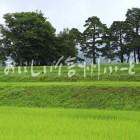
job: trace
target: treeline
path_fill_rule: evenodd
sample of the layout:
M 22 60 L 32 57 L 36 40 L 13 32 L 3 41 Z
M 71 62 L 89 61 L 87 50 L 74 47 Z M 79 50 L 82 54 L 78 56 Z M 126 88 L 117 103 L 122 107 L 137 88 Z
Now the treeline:
M 75 37 L 75 31 L 74 29 L 68 30 L 70 29 L 65 29 L 57 35 L 55 29 L 49 21 L 44 16 L 41 12 L 35 11 L 37 12 L 29 12 L 13 13 L 9 13 L 4 15 L 5 24 L 4 25 L 0 25 L 1 38 L 0 39 L 0 54 L 1 60 L 5 61 L 8 57 L 12 59 L 16 64 L 17 65 L 31 65 L 31 62 L 34 61 L 34 65 L 49 65 L 53 63 L 58 60 L 61 56 L 67 57 L 69 56 L 73 57 L 77 56 L 77 53 Z
M 127 11 L 125 21 L 114 21 L 109 28 L 103 23 L 101 21 L 98 17 L 94 16 L 87 19 L 84 26 L 85 28 L 83 32 L 80 32 L 77 28 L 69 29 L 65 29 L 61 32 L 57 34 L 55 29 L 49 21 L 44 16 L 41 12 L 26 12 L 6 14 L 4 15 L 5 23 L 4 25 L 0 25 L 0 30 L 1 34 L 0 41 L 0 59 L 4 61 L 8 58 L 6 57 L 11 57 L 17 65 L 24 65 L 25 63 L 29 65 L 31 64 L 32 60 L 34 60 L 35 65 L 49 65 L 53 63 L 57 60 L 62 56 L 67 57 L 71 56 L 72 57 L 77 57 L 77 60 L 83 60 L 78 57 L 78 53 L 77 46 L 80 46 L 81 50 L 86 58 L 92 58 L 94 65 L 97 61 L 97 58 L 104 57 L 105 59 L 118 60 L 122 63 L 130 61 L 131 55 L 135 62 L 140 62 L 140 8 L 132 8 Z

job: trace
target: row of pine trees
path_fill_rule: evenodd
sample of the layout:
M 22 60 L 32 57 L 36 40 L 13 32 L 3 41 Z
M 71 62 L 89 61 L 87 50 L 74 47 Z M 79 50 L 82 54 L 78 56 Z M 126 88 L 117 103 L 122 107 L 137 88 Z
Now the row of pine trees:
M 130 57 L 133 56 L 134 62 L 140 62 L 140 9 L 138 8 L 132 8 L 127 11 L 125 21 L 114 21 L 110 27 L 109 28 L 104 24 L 102 23 L 98 17 L 94 16 L 87 19 L 84 26 L 85 28 L 84 32 L 80 33 L 79 39 L 79 43 L 81 47 L 81 51 L 83 52 L 86 57 L 91 58 L 93 59 L 93 63 L 95 64 L 97 58 L 102 57 L 108 58 L 112 60 L 120 59 L 118 60 L 122 63 L 130 61 Z

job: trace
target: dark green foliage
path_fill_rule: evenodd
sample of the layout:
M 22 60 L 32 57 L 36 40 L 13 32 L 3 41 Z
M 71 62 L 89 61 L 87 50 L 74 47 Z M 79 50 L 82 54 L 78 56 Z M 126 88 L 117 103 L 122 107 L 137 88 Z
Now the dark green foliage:
M 57 52 L 59 57 L 64 56 L 65 58 L 65 59 L 70 56 L 73 57 L 77 56 L 77 50 L 75 46 L 76 46 L 77 42 L 76 37 L 77 39 L 77 33 L 75 29 L 69 30 L 70 29 L 65 29 L 57 35 L 57 49 L 59 49 L 55 51 Z
M 125 56 L 127 52 L 127 49 L 125 43 L 126 45 L 126 37 L 127 37 L 126 35 L 129 29 L 129 27 L 127 23 L 128 22 L 120 21 L 117 21 L 113 22 L 113 23 L 110 28 L 111 33 L 113 38 L 112 41 L 112 46 L 115 50 L 114 51 L 114 55 L 115 53 L 116 57 L 119 57 L 121 63 L 123 63 L 125 60 Z
M 140 46 L 139 48 L 140 41 L 140 9 L 138 8 L 133 8 L 128 10 L 126 16 L 126 20 L 124 21 L 114 21 L 110 28 L 108 30 L 105 25 L 101 23 L 100 19 L 97 17 L 92 17 L 87 19 L 85 26 L 86 28 L 82 35 L 81 44 L 82 51 L 83 51 L 86 57 L 93 58 L 93 63 L 96 63 L 96 58 L 100 57 L 98 56 L 103 56 L 112 60 L 118 58 L 119 58 L 121 63 L 123 63 L 127 60 L 128 63 L 130 60 L 130 56 L 133 51 L 134 55 L 134 58 L 135 62 L 139 61 L 140 63 Z
M 5 47 L 5 48 L 9 50 L 9 56 L 11 56 L 17 64 L 18 65 L 22 65 L 23 61 L 28 63 L 28 65 L 31 64 L 32 59 L 36 65 L 39 65 L 39 63 L 43 64 L 47 64 L 50 60 L 50 53 L 53 53 L 54 48 L 52 47 L 54 46 L 53 42 L 55 34 L 55 30 L 52 26 L 46 19 L 41 12 L 24 12 L 20 13 L 16 13 L 8 14 L 4 15 L 6 26 L 2 26 L 3 43 Z
M 97 17 L 91 17 L 87 19 L 85 25 L 84 24 L 85 29 L 82 35 L 81 47 L 82 49 L 80 50 L 84 52 L 82 53 L 84 53 L 86 57 L 94 59 L 93 60 L 93 64 L 96 64 L 96 60 L 101 54 L 101 50 L 102 50 L 100 46 L 103 44 L 103 39 L 102 39 L 105 33 L 105 29 L 107 28 L 106 25 L 102 24 L 99 18 Z
M 55 29 L 51 24 L 44 16 L 41 12 L 36 11 L 36 12 L 9 13 L 4 15 L 5 25 L 0 25 L 1 38 L 0 39 L 0 60 L 4 62 L 9 55 L 16 63 L 18 65 L 26 65 L 25 64 L 31 65 L 32 60 L 34 61 L 34 65 L 50 65 L 56 61 L 62 56 L 66 58 L 71 56 L 78 58 L 77 54 L 78 52 L 76 46 L 80 46 L 83 53 L 86 58 L 92 58 L 94 65 L 97 61 L 97 58 L 103 57 L 108 58 L 112 60 L 118 60 L 115 58 L 119 58 L 121 63 L 128 62 L 130 61 L 130 57 L 133 52 L 133 57 L 135 62 L 140 62 L 140 45 L 139 47 L 140 41 L 140 8 L 133 8 L 128 10 L 126 16 L 126 21 L 114 21 L 109 29 L 102 23 L 98 17 L 94 16 L 90 17 L 86 20 L 84 25 L 85 29 L 82 33 L 75 28 L 69 29 L 65 29 L 56 35 Z M 82 61 L 84 59 L 78 59 Z
M 140 61 L 140 45 L 139 47 L 140 39 L 140 8 L 131 8 L 133 9 L 128 9 L 126 16 L 127 18 L 126 20 L 130 27 L 131 30 L 130 39 L 131 37 L 130 41 L 131 51 L 133 51 L 134 55 L 134 59 L 136 63 L 138 59 L 139 63 Z
M 14 61 L 15 61 L 17 65 L 24 65 L 26 61 L 27 65 L 31 65 L 31 62 L 34 61 L 34 65 L 50 65 L 53 61 L 57 60 L 60 56 L 67 56 L 65 57 L 72 56 L 76 56 L 77 53 L 76 50 L 74 41 L 75 37 L 71 32 L 65 32 L 65 31 L 58 36 L 60 37 L 56 37 L 54 28 L 49 21 L 45 18 L 41 12 L 23 12 L 19 13 L 15 13 L 9 14 L 4 15 L 5 23 L 7 25 L 3 26 L 1 24 L 1 31 L 2 35 L 1 44 L 5 49 L 7 53 L 7 56 L 11 56 Z

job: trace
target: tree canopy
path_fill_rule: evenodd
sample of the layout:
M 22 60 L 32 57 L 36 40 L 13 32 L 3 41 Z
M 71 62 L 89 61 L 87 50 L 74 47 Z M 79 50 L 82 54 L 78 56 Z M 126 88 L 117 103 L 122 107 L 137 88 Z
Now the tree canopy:
M 35 65 L 49 65 L 58 60 L 62 55 L 66 58 L 71 56 L 72 57 L 78 57 L 78 51 L 77 46 L 80 47 L 82 52 L 86 58 L 91 58 L 94 64 L 97 62 L 97 58 L 104 57 L 105 59 L 108 58 L 112 60 L 119 58 L 120 63 L 129 62 L 132 53 L 135 62 L 140 62 L 140 8 L 133 8 L 127 10 L 126 16 L 126 20 L 122 21 L 113 21 L 112 26 L 108 27 L 102 22 L 99 17 L 93 16 L 88 18 L 85 22 L 84 27 L 84 31 L 82 32 L 75 28 L 69 29 L 65 29 L 57 34 L 56 30 L 53 26 L 43 14 L 43 13 L 39 11 L 33 12 L 26 12 L 8 13 L 4 15 L 5 24 L 0 26 L 0 60 L 5 61 L 9 57 L 15 61 L 16 65 L 23 65 L 27 64 L 30 65 L 33 60 Z
M 69 32 L 63 32 L 56 37 L 55 29 L 51 24 L 43 15 L 41 12 L 23 12 L 19 13 L 5 14 L 4 17 L 5 21 L 5 25 L 1 25 L 1 31 L 2 37 L 1 42 L 1 46 L 5 46 L 4 47 L 7 52 L 7 56 L 9 56 L 15 61 L 17 65 L 24 65 L 25 61 L 29 66 L 33 60 L 35 65 L 45 65 L 50 64 L 60 56 L 64 55 L 65 56 L 76 56 L 76 50 L 74 42 Z

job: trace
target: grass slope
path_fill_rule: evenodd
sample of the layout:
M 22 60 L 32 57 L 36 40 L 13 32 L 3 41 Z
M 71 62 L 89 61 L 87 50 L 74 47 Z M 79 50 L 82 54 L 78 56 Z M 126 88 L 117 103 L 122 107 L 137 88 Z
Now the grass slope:
M 83 79 L 83 69 L 76 67 L 75 69 L 77 73 L 74 77 L 69 79 L 67 76 L 68 72 L 67 67 L 62 67 L 62 75 L 58 78 L 58 69 L 54 69 L 53 72 L 49 72 L 50 67 L 47 67 L 47 74 L 42 73 L 43 69 L 40 67 L 35 67 L 34 70 L 36 72 L 41 72 L 41 74 L 37 77 L 32 77 L 30 71 L 29 66 L 26 73 L 24 73 L 24 68 L 21 68 L 22 73 L 18 75 L 17 68 L 15 68 L 15 73 L 10 72 L 9 75 L 5 76 L 3 67 L 0 70 L 0 105 L 15 106 L 38 107 L 54 107 L 77 108 L 87 108 L 108 109 L 131 110 L 140 110 L 140 66 L 138 63 L 135 68 L 136 75 L 132 76 L 128 75 L 128 71 L 116 72 L 117 73 L 103 75 L 104 66 L 109 68 L 110 65 L 105 65 L 101 65 L 101 72 L 100 81 L 96 79 L 98 79 L 98 72 L 96 69 L 93 73 L 93 77 L 91 77 L 90 72 L 91 71 L 87 71 L 87 77 Z M 128 64 L 120 64 L 119 68 L 125 67 L 129 67 Z M 114 69 L 115 66 L 116 65 L 111 65 Z
M 0 85 L 0 105 L 3 106 L 16 106 L 37 107 L 50 107 L 48 108 L 55 107 L 76 108 L 86 108 L 107 109 L 128 110 L 140 110 L 140 88 L 135 86 L 135 84 L 133 88 L 132 85 L 129 88 L 128 86 L 124 87 L 126 85 L 116 86 L 110 86 L 111 82 L 108 86 L 101 86 L 98 82 L 97 86 L 94 82 L 92 87 L 92 83 L 82 83 L 81 85 L 76 83 L 64 83 L 59 84 L 59 83 L 53 85 L 53 83 L 41 83 L 43 84 L 39 83 L 34 84 L 34 83 L 29 84 L 25 83 L 20 83 L 14 84 L 16 83 L 13 84 L 8 84 L 4 86 Z M 113 83 L 112 83 L 114 85 L 118 85 Z M 107 85 L 106 81 L 105 84 Z

